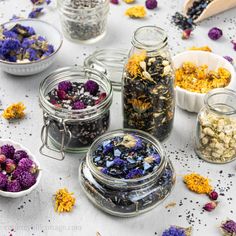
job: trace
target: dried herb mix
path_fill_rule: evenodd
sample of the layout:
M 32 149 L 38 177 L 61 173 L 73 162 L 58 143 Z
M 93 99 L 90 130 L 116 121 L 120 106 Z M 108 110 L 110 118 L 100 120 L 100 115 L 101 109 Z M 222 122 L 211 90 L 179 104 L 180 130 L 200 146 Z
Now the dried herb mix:
M 171 64 L 168 57 L 164 55 L 158 54 L 154 56 L 147 54 L 145 50 L 140 53 L 134 54 L 130 57 L 126 66 L 123 80 L 123 98 L 124 106 L 123 110 L 124 114 L 124 127 L 129 128 L 134 128 L 143 130 L 155 136 L 161 141 L 168 137 L 172 129 L 173 124 L 175 99 L 174 98 L 173 72 Z

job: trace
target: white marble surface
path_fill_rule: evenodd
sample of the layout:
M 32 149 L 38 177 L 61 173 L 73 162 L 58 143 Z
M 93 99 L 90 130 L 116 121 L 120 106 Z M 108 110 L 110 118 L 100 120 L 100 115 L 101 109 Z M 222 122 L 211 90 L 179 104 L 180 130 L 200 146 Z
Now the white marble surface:
M 0 137 L 9 138 L 19 142 L 26 146 L 36 155 L 42 166 L 43 177 L 39 188 L 29 195 L 21 199 L 12 200 L 0 197 L 0 236 L 47 235 L 54 236 L 58 235 L 95 236 L 97 231 L 103 236 L 145 236 L 160 235 L 163 230 L 172 224 L 187 226 L 192 223 L 194 230 L 193 236 L 221 236 L 218 227 L 221 221 L 228 217 L 236 220 L 236 202 L 235 198 L 236 190 L 235 178 L 227 175 L 235 173 L 236 162 L 225 165 L 212 165 L 199 160 L 194 153 L 192 145 L 196 116 L 185 112 L 177 108 L 174 128 L 172 133 L 165 145 L 167 154 L 173 162 L 177 173 L 177 183 L 173 192 L 164 203 L 150 212 L 135 218 L 123 219 L 109 216 L 94 207 L 84 195 L 79 186 L 77 173 L 80 160 L 79 155 L 68 155 L 64 161 L 60 162 L 39 155 L 40 139 L 40 134 L 42 123 L 42 112 L 38 105 L 38 90 L 39 84 L 52 70 L 66 65 L 81 64 L 85 56 L 89 54 L 98 48 L 112 47 L 121 48 L 129 48 L 132 34 L 137 27 L 149 24 L 161 26 L 168 32 L 171 51 L 173 55 L 193 45 L 197 46 L 208 45 L 217 53 L 221 55 L 230 55 L 235 58 L 236 53 L 232 48 L 230 39 L 236 38 L 236 10 L 232 10 L 204 22 L 195 30 L 191 39 L 187 41 L 181 40 L 181 34 L 170 22 L 170 17 L 176 10 L 180 10 L 183 3 L 183 0 L 159 0 L 159 10 L 149 11 L 146 20 L 134 20 L 124 17 L 124 11 L 128 6 L 123 2 L 118 6 L 111 5 L 107 35 L 104 40 L 94 45 L 85 46 L 76 44 L 65 40 L 59 58 L 53 66 L 43 73 L 31 77 L 19 78 L 0 72 L 0 98 L 3 108 L 13 102 L 23 101 L 27 107 L 27 118 L 19 122 L 10 124 L 1 118 L 0 123 Z M 205 196 L 197 195 L 188 191 L 182 181 L 182 175 L 195 171 L 210 178 L 215 187 L 226 195 L 219 198 L 220 203 L 217 209 L 212 213 L 202 212 L 201 208 L 209 199 Z M 73 213 L 59 215 L 54 212 L 52 198 L 57 189 L 62 187 L 66 187 L 75 194 L 77 201 Z M 32 7 L 30 0 L 0 0 L 0 23 L 7 21 L 13 14 L 26 16 Z M 122 121 L 120 97 L 120 93 L 115 93 L 112 108 L 112 116 L 111 129 L 122 127 Z M 51 22 L 60 28 L 59 20 L 55 7 L 55 0 L 52 0 L 53 4 L 47 7 L 45 14 L 41 19 Z M 223 29 L 225 37 L 216 42 L 209 40 L 207 36 L 208 31 L 212 26 L 217 26 Z M 166 209 L 165 205 L 173 201 L 177 203 L 175 208 Z M 137 0 L 138 2 L 143 4 L 144 0 Z

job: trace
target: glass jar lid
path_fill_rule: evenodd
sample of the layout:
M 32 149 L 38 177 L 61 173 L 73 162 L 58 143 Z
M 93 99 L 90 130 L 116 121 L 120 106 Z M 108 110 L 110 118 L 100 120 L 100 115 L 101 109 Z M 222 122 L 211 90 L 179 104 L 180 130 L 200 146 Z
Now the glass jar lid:
M 110 80 L 114 91 L 121 91 L 122 82 L 121 84 L 122 78 L 123 68 L 128 55 L 127 54 L 127 50 L 123 49 L 102 49 L 96 51 L 85 59 L 84 64 L 86 67 L 98 70 L 102 73 L 107 75 L 108 79 Z

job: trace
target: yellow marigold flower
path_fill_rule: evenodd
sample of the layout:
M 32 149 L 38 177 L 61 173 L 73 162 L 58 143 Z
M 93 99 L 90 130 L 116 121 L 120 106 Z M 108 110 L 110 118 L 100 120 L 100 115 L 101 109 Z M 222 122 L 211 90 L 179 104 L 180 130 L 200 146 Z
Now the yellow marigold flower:
M 64 189 L 60 189 L 56 192 L 55 199 L 55 211 L 59 213 L 64 212 L 71 212 L 75 203 L 76 199 L 72 196 L 73 194 L 74 193 L 69 193 L 67 189 L 65 187 Z
M 135 110 L 140 113 L 142 113 L 149 109 L 151 106 L 150 102 L 144 102 L 138 99 L 132 99 L 129 101 L 133 106 L 134 110 Z
M 209 194 L 213 189 L 209 182 L 209 179 L 202 176 L 196 173 L 190 173 L 192 174 L 185 175 L 184 178 L 184 182 L 188 188 L 190 190 L 199 194 Z
M 125 15 L 130 17 L 131 18 L 144 18 L 146 15 L 146 11 L 144 7 L 142 6 L 133 6 L 135 7 L 131 7 L 126 10 Z
M 11 105 L 4 110 L 2 116 L 6 119 L 22 119 L 25 115 L 24 110 L 26 109 L 25 105 L 21 102 L 17 103 Z
M 212 51 L 212 49 L 207 46 L 200 47 L 196 47 L 194 46 L 188 49 L 190 50 L 203 51 L 213 52 Z
M 136 1 L 134 0 L 123 0 L 124 2 L 128 4 L 133 3 Z
M 141 69 L 142 69 L 140 65 L 140 62 L 144 61 L 146 57 L 146 51 L 143 51 L 139 54 L 134 54 L 130 57 L 126 66 L 126 68 L 128 72 L 131 76 L 135 78 L 136 77 L 139 75 L 141 75 Z

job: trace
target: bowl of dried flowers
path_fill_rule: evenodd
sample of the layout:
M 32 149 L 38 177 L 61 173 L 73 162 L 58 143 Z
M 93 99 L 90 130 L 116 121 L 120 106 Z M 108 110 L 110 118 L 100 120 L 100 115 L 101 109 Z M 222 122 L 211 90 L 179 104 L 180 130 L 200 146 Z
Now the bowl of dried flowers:
M 235 71 L 233 65 L 227 60 L 223 57 L 210 52 L 202 51 L 187 51 L 177 55 L 173 57 L 173 62 L 175 70 L 176 99 L 176 102 L 179 107 L 190 112 L 199 112 L 204 104 L 204 97 L 206 93 L 213 89 L 218 88 L 226 88 L 235 89 L 236 86 L 235 81 Z
M 24 19 L 22 20 L 12 21 L 5 23 L 0 26 L 0 68 L 4 71 L 10 74 L 21 76 L 32 75 L 40 72 L 44 70 L 50 66 L 55 60 L 62 45 L 63 40 L 60 32 L 52 25 L 46 22 L 40 20 L 34 19 Z
M 22 197 L 31 192 L 37 187 L 39 183 L 41 178 L 41 174 L 40 167 L 39 163 L 29 150 L 20 144 L 13 141 L 5 139 L 1 139 L 0 142 L 0 196 L 14 198 Z

